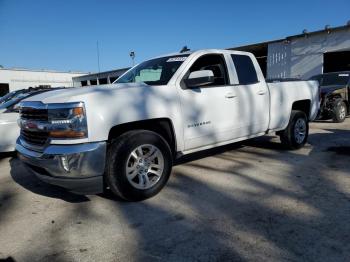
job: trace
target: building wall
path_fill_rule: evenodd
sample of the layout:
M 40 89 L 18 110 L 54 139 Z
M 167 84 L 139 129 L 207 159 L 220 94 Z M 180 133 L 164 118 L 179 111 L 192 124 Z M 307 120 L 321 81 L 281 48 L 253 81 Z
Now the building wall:
M 77 77 L 73 77 L 73 86 L 76 87 L 88 86 L 95 85 L 99 85 L 110 84 L 112 83 L 128 70 L 130 68 L 121 68 L 123 69 L 118 69 L 110 71 L 103 72 L 91 74 L 84 75 Z
M 8 83 L 9 85 L 10 91 L 31 87 L 35 87 L 41 85 L 48 85 L 52 87 L 58 87 L 62 86 L 69 87 L 73 86 L 72 77 L 83 75 L 83 73 L 73 73 L 42 71 L 17 70 L 17 69 L 0 69 L 0 83 Z
M 307 79 L 312 76 L 323 72 L 323 54 L 326 52 L 332 52 L 346 49 L 350 49 L 350 32 L 349 28 L 337 31 L 331 31 L 329 34 L 326 32 L 311 35 L 303 37 L 298 37 L 292 38 L 287 41 L 283 41 L 269 44 L 268 49 L 268 57 L 267 74 L 268 78 L 280 78 L 282 77 Z
M 278 42 L 274 43 L 268 45 L 267 69 L 267 78 L 271 79 L 272 78 L 289 78 L 291 75 L 291 50 L 290 45 L 286 44 L 283 42 Z

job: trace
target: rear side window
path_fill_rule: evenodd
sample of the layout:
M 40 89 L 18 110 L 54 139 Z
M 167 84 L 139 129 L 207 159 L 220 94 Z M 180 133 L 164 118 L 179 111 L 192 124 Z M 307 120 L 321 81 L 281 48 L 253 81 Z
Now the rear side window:
M 236 70 L 238 76 L 239 84 L 244 85 L 253 84 L 258 82 L 258 79 L 256 71 L 252 61 L 250 57 L 245 55 L 239 55 L 233 54 L 235 55 L 231 55 L 231 57 L 235 66 Z

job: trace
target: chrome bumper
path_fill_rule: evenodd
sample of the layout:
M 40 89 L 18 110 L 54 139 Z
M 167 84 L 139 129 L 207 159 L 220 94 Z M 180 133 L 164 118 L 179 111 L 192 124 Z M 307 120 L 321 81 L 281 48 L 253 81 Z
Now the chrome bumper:
M 25 163 L 28 169 L 32 172 L 40 179 L 48 183 L 60 186 L 77 193 L 90 194 L 95 194 L 103 191 L 103 176 L 105 168 L 106 148 L 106 142 L 87 143 L 74 145 L 50 145 L 42 152 L 38 152 L 30 150 L 23 146 L 20 139 L 17 140 L 16 149 L 19 154 L 19 158 Z

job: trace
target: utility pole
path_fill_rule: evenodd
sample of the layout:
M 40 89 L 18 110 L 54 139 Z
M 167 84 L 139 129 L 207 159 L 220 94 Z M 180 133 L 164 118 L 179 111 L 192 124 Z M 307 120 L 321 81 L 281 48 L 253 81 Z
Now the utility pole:
M 100 74 L 100 60 L 99 47 L 99 43 L 97 40 L 96 44 L 97 50 L 97 57 L 98 71 Z

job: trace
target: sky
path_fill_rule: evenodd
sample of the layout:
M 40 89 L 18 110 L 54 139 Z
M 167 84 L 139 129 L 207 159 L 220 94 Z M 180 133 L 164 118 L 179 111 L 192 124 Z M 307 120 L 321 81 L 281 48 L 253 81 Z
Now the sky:
M 350 19 L 350 0 L 314 1 L 301 0 L 277 1 L 256 1 L 202 0 L 198 1 L 190 0 L 143 0 L 123 1 L 113 0 L 0 0 L 0 65 L 6 68 L 16 67 L 34 69 L 47 69 L 65 71 L 98 72 L 97 45 L 98 40 L 100 59 L 100 71 L 106 71 L 131 66 L 132 62 L 129 56 L 129 51 L 135 51 L 135 63 L 163 54 L 176 52 L 186 45 L 193 50 L 207 48 L 225 48 L 283 38 L 290 35 L 299 34 L 305 29 L 312 31 L 323 29 L 325 25 L 336 26 L 345 25 Z

